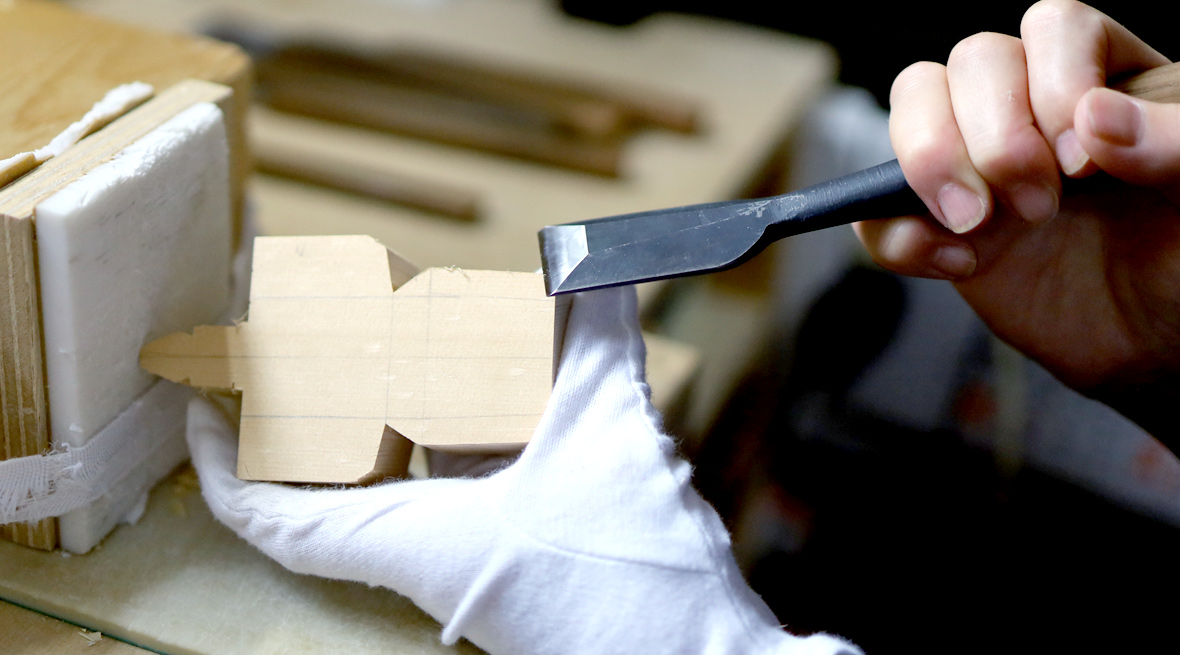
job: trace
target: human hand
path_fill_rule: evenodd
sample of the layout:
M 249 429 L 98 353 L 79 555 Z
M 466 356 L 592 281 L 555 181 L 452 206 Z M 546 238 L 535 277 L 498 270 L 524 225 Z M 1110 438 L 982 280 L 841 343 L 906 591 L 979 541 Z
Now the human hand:
M 855 231 L 878 264 L 903 274 L 949 279 L 993 331 L 1075 388 L 1107 402 L 1159 436 L 1176 430 L 1157 415 L 1160 403 L 1180 396 L 1180 106 L 1149 103 L 1104 88 L 1110 78 L 1167 64 L 1168 60 L 1104 14 L 1072 0 L 1042 0 L 1028 10 L 1021 24 L 1021 38 L 982 33 L 958 43 L 945 66 L 927 62 L 911 65 L 896 78 L 891 95 L 890 138 L 907 179 L 934 217 L 904 217 L 859 223 Z M 1099 170 L 1109 178 L 1085 192 L 1062 197 L 1062 177 L 1089 178 Z
M 444 624 L 442 640 L 449 645 L 461 636 L 492 653 L 724 653 L 857 654 L 859 650 L 831 636 L 794 637 L 781 630 L 775 617 L 744 582 L 731 553 L 728 536 L 717 514 L 690 486 L 691 469 L 661 430 L 643 378 L 644 355 L 633 290 L 613 289 L 580 294 L 573 300 L 559 372 L 551 398 L 531 443 L 516 462 L 488 476 L 399 482 L 345 490 L 309 490 L 274 484 L 242 482 L 235 477 L 235 434 L 223 415 L 206 400 L 191 404 L 187 437 L 204 496 L 216 517 L 258 548 L 293 571 L 384 586 L 400 592 Z

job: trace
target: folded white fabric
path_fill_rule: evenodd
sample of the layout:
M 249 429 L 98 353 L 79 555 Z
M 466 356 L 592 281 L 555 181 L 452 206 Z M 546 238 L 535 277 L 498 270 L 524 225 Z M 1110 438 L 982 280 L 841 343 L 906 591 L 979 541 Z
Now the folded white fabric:
M 720 518 L 690 485 L 690 466 L 676 455 L 672 441 L 662 433 L 644 381 L 644 346 L 638 329 L 634 292 L 614 289 L 581 294 L 573 303 L 561 367 L 551 400 L 531 442 L 517 461 L 485 477 L 407 481 L 349 490 L 313 490 L 238 481 L 234 475 L 235 449 L 232 431 L 217 408 L 202 399 L 190 404 L 188 438 L 205 497 L 216 516 L 248 541 L 293 571 L 384 586 L 404 594 L 443 624 L 442 640 L 449 645 L 462 636 L 493 654 L 724 653 L 856 654 L 861 651 L 841 639 L 823 634 L 802 638 L 784 632 L 771 612 L 741 578 Z

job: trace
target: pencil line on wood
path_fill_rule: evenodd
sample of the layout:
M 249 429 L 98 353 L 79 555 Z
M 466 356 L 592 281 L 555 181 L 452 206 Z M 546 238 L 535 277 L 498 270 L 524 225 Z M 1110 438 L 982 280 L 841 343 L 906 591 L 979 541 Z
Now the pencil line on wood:
M 386 381 L 385 404 L 383 412 L 388 416 L 393 374 L 393 359 L 388 354 L 393 352 L 394 348 L 394 335 L 395 333 L 394 326 L 396 318 L 396 312 L 392 311 L 391 307 L 389 323 L 387 329 L 389 336 L 386 353 Z
M 431 352 L 431 332 L 430 328 L 432 319 L 433 289 L 433 284 L 435 269 L 429 269 L 427 281 L 427 299 L 425 323 L 425 346 L 424 351 L 428 353 Z M 427 376 L 421 376 L 420 382 L 421 386 L 421 392 L 419 395 L 420 404 L 419 415 L 426 416 L 428 399 L 427 396 Z M 425 365 L 430 368 L 428 360 Z

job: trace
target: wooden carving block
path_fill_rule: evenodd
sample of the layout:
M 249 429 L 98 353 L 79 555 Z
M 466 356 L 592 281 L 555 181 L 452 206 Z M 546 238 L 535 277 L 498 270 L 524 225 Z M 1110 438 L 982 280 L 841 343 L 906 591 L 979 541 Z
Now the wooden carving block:
M 233 327 L 197 327 L 192 334 L 172 334 L 143 347 L 139 361 L 144 368 L 170 380 L 202 388 L 241 391 L 242 405 L 238 474 L 242 479 L 326 483 L 366 483 L 405 474 L 411 443 L 452 451 L 498 452 L 518 448 L 527 443 L 545 407 L 553 383 L 556 315 L 554 299 L 546 297 L 540 274 L 433 268 L 417 273 L 415 268 L 372 238 L 363 236 L 257 238 L 255 246 L 248 321 Z

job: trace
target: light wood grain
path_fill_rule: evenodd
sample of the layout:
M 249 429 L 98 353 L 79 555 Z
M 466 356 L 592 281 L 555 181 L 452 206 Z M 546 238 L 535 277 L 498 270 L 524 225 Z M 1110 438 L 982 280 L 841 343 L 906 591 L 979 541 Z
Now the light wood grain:
M 7 603 L 0 601 L 0 642 L 6 655 L 148 655 L 147 651 L 104 636 L 100 632 L 92 631 Z
M 405 597 L 382 587 L 297 574 L 284 568 L 214 519 L 201 496 L 194 471 L 189 467 L 156 487 L 139 522 L 118 528 L 98 550 L 84 556 L 67 557 L 0 542 L 0 598 L 169 655 L 411 655 L 474 655 L 481 652 L 464 639 L 449 647 L 440 641 L 441 626 Z M 0 640 L 3 655 L 43 655 L 10 650 Z
M 319 59 L 276 56 L 259 62 L 259 96 L 266 105 L 280 111 L 410 136 L 607 176 L 617 175 L 622 149 L 621 136 L 611 135 L 590 139 L 576 133 L 553 128 L 544 115 L 443 93 L 427 88 L 389 84 L 381 70 L 371 71 Z
M 396 167 L 359 161 L 301 147 L 301 141 L 271 137 L 265 115 L 255 114 L 251 119 L 250 142 L 257 172 L 277 176 L 422 210 L 466 221 L 477 220 L 479 212 L 479 197 L 474 191 L 463 186 L 440 182 L 400 172 Z
M 1133 76 L 1128 79 L 1118 81 L 1110 86 L 1114 89 L 1149 101 L 1174 103 L 1180 101 L 1180 63 L 1174 63 L 1169 65 L 1161 66 Z
M 238 474 L 242 479 L 361 484 L 407 473 L 409 441 L 432 448 L 470 452 L 500 452 L 521 448 L 529 439 L 549 398 L 554 370 L 555 301 L 545 295 L 540 274 L 432 268 L 410 277 L 412 267 L 369 236 L 262 238 L 256 239 L 248 321 L 231 328 L 200 326 L 190 334 L 173 334 L 144 346 L 140 360 L 142 367 L 170 380 L 204 388 L 243 392 Z
M 0 256 L 4 259 L 0 272 L 0 357 L 0 427 L 4 428 L 0 440 L 0 459 L 40 454 L 49 448 L 48 416 L 40 324 L 40 310 L 36 276 L 34 232 L 32 222 L 26 218 L 7 216 L 0 201 Z M 57 544 L 57 522 L 52 518 L 34 524 L 20 523 L 0 526 L 0 537 L 28 546 L 52 550 Z
M 591 138 L 602 138 L 630 128 L 648 126 L 688 133 L 697 130 L 698 120 L 696 104 L 684 98 L 669 95 L 649 86 L 631 86 L 554 76 L 540 67 L 505 66 L 478 59 L 463 59 L 451 52 L 419 47 L 398 47 L 367 52 L 324 52 L 334 46 L 316 43 L 302 47 L 305 54 L 316 56 L 346 55 L 341 63 L 348 66 L 375 68 L 404 84 L 410 84 L 460 97 L 466 97 L 524 111 L 541 113 L 554 123 L 569 131 Z M 294 44 L 287 51 L 297 51 L 301 46 Z M 346 54 L 352 54 L 357 57 L 349 62 Z
M 186 78 L 201 79 L 230 86 L 235 99 L 225 107 L 233 168 L 235 202 L 241 200 L 242 186 L 250 167 L 245 144 L 244 119 L 250 96 L 250 61 L 237 47 L 200 37 L 151 31 L 83 14 L 51 2 L 17 0 L 0 4 L 0 60 L 6 64 L 0 70 L 0 159 L 46 145 L 53 137 L 86 113 L 107 91 L 122 84 L 141 81 L 163 90 Z

